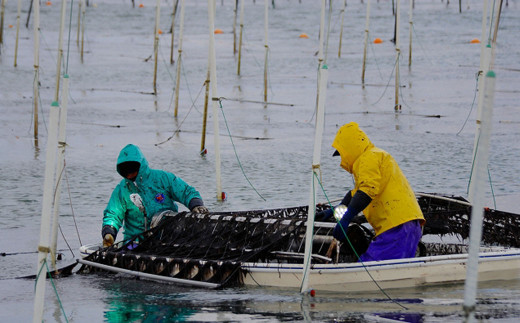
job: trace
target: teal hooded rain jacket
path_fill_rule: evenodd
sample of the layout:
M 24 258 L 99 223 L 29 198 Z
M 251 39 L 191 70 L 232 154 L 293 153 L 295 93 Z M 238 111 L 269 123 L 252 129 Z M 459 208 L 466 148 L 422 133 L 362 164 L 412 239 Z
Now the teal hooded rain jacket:
M 145 214 L 130 200 L 130 195 L 136 193 L 140 195 L 144 206 L 148 225 L 155 214 L 167 210 L 178 211 L 177 201 L 192 210 L 194 207 L 204 205 L 201 196 L 197 190 L 172 173 L 161 170 L 149 168 L 148 163 L 141 151 L 137 146 L 130 144 L 122 149 L 117 160 L 117 172 L 122 175 L 118 166 L 122 163 L 130 161 L 139 162 L 140 166 L 135 182 L 125 178 L 114 188 L 103 216 L 103 222 L 102 235 L 106 234 L 107 227 L 115 237 L 120 228 L 124 226 L 124 240 L 129 239 L 145 231 Z

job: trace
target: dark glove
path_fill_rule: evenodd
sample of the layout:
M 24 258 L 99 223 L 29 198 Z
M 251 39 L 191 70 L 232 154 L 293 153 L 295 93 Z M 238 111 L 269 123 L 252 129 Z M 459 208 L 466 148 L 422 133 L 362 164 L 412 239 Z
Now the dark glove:
M 322 222 L 324 222 L 332 218 L 334 212 L 333 208 L 328 208 L 330 209 L 323 210 L 315 214 L 315 221 Z
M 191 211 L 192 213 L 205 214 L 209 213 L 209 211 L 205 206 L 201 205 L 202 206 L 195 206 Z

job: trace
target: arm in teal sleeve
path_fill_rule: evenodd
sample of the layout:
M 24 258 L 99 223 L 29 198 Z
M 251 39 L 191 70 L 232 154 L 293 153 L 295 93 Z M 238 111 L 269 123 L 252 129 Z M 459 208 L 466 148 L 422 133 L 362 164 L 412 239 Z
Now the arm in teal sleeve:
M 111 195 L 110 199 L 103 213 L 103 219 L 102 228 L 106 226 L 110 226 L 114 228 L 116 235 L 119 230 L 122 227 L 126 211 L 126 205 L 122 197 L 121 185 L 118 185 L 113 191 Z

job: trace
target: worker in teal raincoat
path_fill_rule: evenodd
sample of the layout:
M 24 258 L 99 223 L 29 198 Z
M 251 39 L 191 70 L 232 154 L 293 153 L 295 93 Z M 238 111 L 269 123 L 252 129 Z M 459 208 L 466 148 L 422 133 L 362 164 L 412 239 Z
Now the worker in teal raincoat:
M 141 151 L 137 146 L 130 144 L 122 149 L 117 160 L 117 171 L 123 178 L 113 191 L 103 216 L 102 231 L 103 243 L 105 247 L 112 245 L 120 228 L 124 226 L 124 240 L 130 239 L 148 229 L 154 215 L 166 210 L 179 211 L 176 202 L 182 203 L 193 213 L 208 213 L 208 209 L 204 206 L 202 198 L 197 190 L 172 173 L 166 171 L 150 168 L 147 161 Z M 136 195 L 140 203 L 135 202 Z

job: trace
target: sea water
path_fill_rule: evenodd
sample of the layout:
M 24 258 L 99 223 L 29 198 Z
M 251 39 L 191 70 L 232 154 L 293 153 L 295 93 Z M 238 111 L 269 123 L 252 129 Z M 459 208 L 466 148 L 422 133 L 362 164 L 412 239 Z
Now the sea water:
M 134 9 L 128 0 L 96 0 L 87 7 L 82 27 L 78 29 L 78 2 L 67 8 L 62 73 L 69 74 L 70 82 L 65 163 L 61 195 L 58 248 L 63 255 L 57 267 L 72 263 L 79 255 L 79 245 L 100 242 L 102 214 L 113 188 L 120 179 L 114 168 L 120 148 L 131 142 L 141 147 L 151 167 L 171 171 L 198 189 L 210 211 L 224 211 L 289 207 L 309 204 L 316 102 L 321 1 L 280 0 L 269 3 L 268 60 L 268 105 L 263 105 L 265 60 L 263 1 L 245 1 L 239 76 L 237 72 L 240 20 L 236 25 L 237 53 L 233 49 L 234 1 L 217 1 L 215 26 L 224 32 L 215 36 L 218 104 L 209 101 L 205 156 L 200 156 L 204 107 L 204 87 L 208 66 L 208 13 L 206 0 L 186 1 L 178 113 L 174 119 L 174 109 L 180 14 L 176 16 L 174 64 L 170 64 L 172 0 L 161 1 L 159 41 L 156 82 L 157 94 L 153 95 L 155 1 L 137 1 Z M 342 1 L 332 1 L 332 17 L 324 23 L 328 31 L 323 58 L 329 69 L 321 163 L 323 188 L 316 193 L 319 202 L 341 198 L 353 184 L 353 178 L 339 167 L 339 159 L 332 157 L 332 139 L 340 126 L 353 120 L 358 123 L 375 145 L 392 153 L 415 190 L 466 196 L 472 163 L 477 103 L 477 77 L 480 61 L 480 44 L 469 43 L 476 38 L 485 42 L 494 35 L 486 29 L 486 39 L 481 39 L 482 5 L 479 1 L 463 1 L 460 13 L 457 2 L 416 1 L 410 25 L 408 1 L 401 1 L 399 80 L 400 113 L 394 113 L 396 52 L 394 42 L 394 18 L 390 1 L 372 1 L 364 87 L 361 82 L 367 1 L 349 1 L 344 17 L 341 57 L 338 56 Z M 144 281 L 119 275 L 75 275 L 46 283 L 44 320 L 81 322 L 220 321 L 375 321 L 381 319 L 420 322 L 461 321 L 464 284 L 368 293 L 344 294 L 317 293 L 315 297 L 303 296 L 296 290 L 256 287 L 231 288 L 215 291 Z M 14 67 L 17 1 L 6 2 L 3 42 L 0 48 L 0 179 L 0 321 L 5 322 L 27 322 L 33 316 L 34 280 L 16 278 L 36 273 L 49 112 L 55 91 L 60 7 L 60 1 L 41 2 L 38 115 L 39 131 L 37 144 L 33 134 L 33 87 L 34 73 L 32 14 L 27 28 L 28 3 L 23 3 L 17 58 L 18 67 Z M 520 44 L 520 2 L 511 0 L 502 8 L 494 60 L 496 84 L 486 205 L 518 213 L 520 192 L 520 105 Z M 477 316 L 490 321 L 517 321 L 520 317 L 520 281 L 498 281 L 479 285 Z M 222 203 L 216 199 L 215 119 L 218 115 L 221 181 L 227 199 Z M 412 25 L 412 61 L 409 67 L 410 28 Z M 375 37 L 384 41 L 374 45 Z

